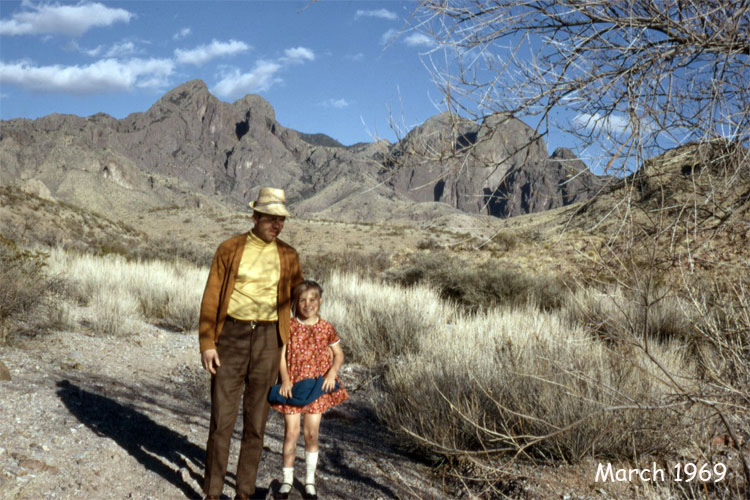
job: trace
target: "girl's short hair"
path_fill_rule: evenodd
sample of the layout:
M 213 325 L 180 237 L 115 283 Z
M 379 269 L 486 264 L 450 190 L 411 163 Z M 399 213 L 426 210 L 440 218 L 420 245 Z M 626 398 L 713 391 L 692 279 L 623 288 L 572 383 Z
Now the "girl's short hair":
M 308 290 L 312 289 L 317 290 L 319 296 L 322 297 L 323 293 L 323 289 L 321 285 L 315 281 L 311 280 L 304 280 L 296 285 L 293 292 L 294 297 L 295 301 L 299 298 L 301 294 Z

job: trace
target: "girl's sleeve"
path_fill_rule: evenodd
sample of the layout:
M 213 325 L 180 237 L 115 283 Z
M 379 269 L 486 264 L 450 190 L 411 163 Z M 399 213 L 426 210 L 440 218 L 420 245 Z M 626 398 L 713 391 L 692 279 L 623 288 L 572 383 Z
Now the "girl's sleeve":
M 333 325 L 329 323 L 329 337 L 328 346 L 336 344 L 340 342 L 340 338 L 339 338 L 335 329 Z

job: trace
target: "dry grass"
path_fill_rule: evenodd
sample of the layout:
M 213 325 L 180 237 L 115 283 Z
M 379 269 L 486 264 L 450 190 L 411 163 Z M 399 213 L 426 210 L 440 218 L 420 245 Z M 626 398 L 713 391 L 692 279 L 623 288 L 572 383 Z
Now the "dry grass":
M 418 350 L 421 332 L 455 311 L 454 307 L 440 299 L 436 291 L 426 286 L 403 287 L 363 278 L 356 274 L 333 271 L 324 284 L 326 290 L 324 294 L 325 302 L 322 315 L 331 321 L 346 340 L 344 344 L 349 360 L 371 366 L 381 365 Z
M 593 337 L 588 330 L 566 318 L 566 313 L 541 311 L 532 305 L 494 309 L 470 315 L 440 298 L 436 290 L 423 286 L 406 288 L 334 273 L 329 281 L 324 315 L 340 330 L 349 359 L 384 367 L 385 403 L 378 408 L 382 420 L 423 450 L 445 456 L 479 453 L 504 456 L 520 453 L 539 459 L 575 461 L 585 456 L 632 457 L 634 453 L 666 452 L 680 448 L 702 434 L 699 428 L 690 425 L 695 414 L 675 395 L 673 386 L 652 360 L 688 381 L 696 370 L 684 351 L 675 341 L 652 345 L 649 356 L 630 345 L 610 345 Z
M 323 282 L 325 289 L 322 315 L 335 325 L 341 336 L 348 361 L 375 367 L 381 375 L 378 416 L 416 450 L 465 465 L 468 459 L 480 476 L 499 459 L 519 456 L 536 461 L 575 462 L 587 457 L 632 460 L 651 454 L 664 457 L 706 442 L 709 423 L 706 408 L 683 397 L 684 390 L 700 393 L 697 360 L 705 367 L 706 351 L 686 349 L 685 337 L 701 330 L 685 327 L 696 319 L 686 314 L 689 302 L 669 298 L 660 302 L 650 340 L 633 336 L 631 313 L 625 293 L 615 288 L 603 294 L 582 290 L 563 298 L 559 307 L 544 311 L 532 299 L 469 313 L 466 308 L 441 297 L 440 291 L 424 283 L 406 287 L 335 270 Z M 90 305 L 92 331 L 108 334 L 127 334 L 142 320 L 186 331 L 194 328 L 207 270 L 179 263 L 129 261 L 119 256 L 91 256 L 56 250 L 49 255 L 48 270 L 67 281 L 70 299 Z
M 684 347 L 695 348 L 696 336 L 698 332 L 695 326 L 700 316 L 689 300 L 676 296 L 668 290 L 656 293 L 657 299 L 648 309 L 648 316 L 645 316 L 646 309 L 639 303 L 640 298 L 616 286 L 610 285 L 601 290 L 590 288 L 579 288 L 577 292 L 568 296 L 565 309 L 571 322 L 583 325 L 591 332 L 604 339 L 619 339 L 629 336 L 630 332 L 645 332 L 651 339 L 659 341 L 677 341 Z
M 58 249 L 51 252 L 48 260 L 50 272 L 59 276 L 67 282 L 69 297 L 92 308 L 90 325 L 95 332 L 119 335 L 129 333 L 139 321 L 146 320 L 160 326 L 181 331 L 189 331 L 197 328 L 197 316 L 207 270 L 179 261 L 170 262 L 158 261 L 129 261 L 123 257 L 115 255 L 97 256 L 64 251 Z

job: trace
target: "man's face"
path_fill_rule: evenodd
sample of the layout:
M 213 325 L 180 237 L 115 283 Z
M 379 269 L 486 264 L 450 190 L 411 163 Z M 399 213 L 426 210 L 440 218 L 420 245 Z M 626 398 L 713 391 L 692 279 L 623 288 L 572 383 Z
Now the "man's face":
M 267 243 L 273 242 L 283 228 L 285 220 L 285 216 L 281 216 L 259 213 L 257 212 L 253 214 L 254 224 L 253 233 Z

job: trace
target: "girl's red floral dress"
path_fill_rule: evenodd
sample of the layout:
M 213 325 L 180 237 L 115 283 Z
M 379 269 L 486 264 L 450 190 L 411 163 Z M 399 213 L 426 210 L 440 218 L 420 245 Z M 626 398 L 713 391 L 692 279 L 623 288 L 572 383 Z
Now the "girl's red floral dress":
M 339 338 L 332 324 L 320 318 L 314 325 L 306 325 L 300 322 L 295 318 L 291 318 L 290 335 L 286 351 L 287 370 L 292 384 L 306 378 L 314 378 L 324 375 L 330 369 L 330 360 L 328 346 L 338 342 Z M 340 388 L 333 392 L 324 394 L 313 402 L 303 407 L 280 404 L 270 405 L 274 409 L 286 414 L 307 413 L 322 413 L 334 406 L 348 399 L 348 394 L 337 375 Z

